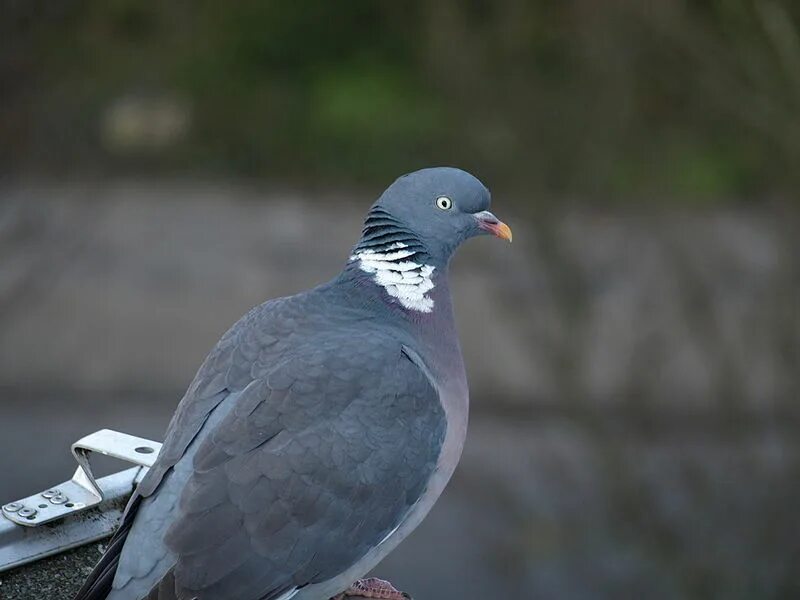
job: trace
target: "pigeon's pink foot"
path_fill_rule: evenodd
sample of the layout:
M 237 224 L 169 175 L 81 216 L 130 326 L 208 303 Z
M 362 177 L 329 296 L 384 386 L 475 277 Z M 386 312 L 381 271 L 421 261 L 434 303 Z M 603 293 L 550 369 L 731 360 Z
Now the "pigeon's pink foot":
M 382 600 L 408 600 L 412 597 L 404 592 L 397 590 L 392 584 L 387 581 L 372 577 L 358 580 L 354 583 L 345 591 L 331 600 L 344 600 L 348 597 L 358 597 Z

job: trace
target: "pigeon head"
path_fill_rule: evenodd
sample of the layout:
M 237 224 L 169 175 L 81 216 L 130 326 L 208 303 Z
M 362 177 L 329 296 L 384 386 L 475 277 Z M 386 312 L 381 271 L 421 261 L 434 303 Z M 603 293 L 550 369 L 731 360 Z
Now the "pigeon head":
M 462 170 L 448 167 L 421 169 L 400 177 L 384 192 L 371 208 L 366 218 L 362 238 L 356 248 L 387 249 L 391 245 L 406 244 L 426 254 L 429 259 L 438 264 L 445 264 L 457 247 L 465 240 L 481 234 L 491 234 L 511 242 L 511 229 L 489 212 L 491 195 L 488 189 L 474 176 Z
M 406 309 L 429 312 L 433 309 L 433 301 L 428 293 L 435 286 L 433 271 L 444 269 L 453 253 L 465 240 L 478 235 L 491 234 L 511 242 L 512 236 L 510 228 L 489 212 L 491 197 L 489 190 L 474 176 L 462 170 L 448 167 L 439 167 L 420 170 L 400 177 L 384 192 L 371 208 L 366 217 L 361 239 L 354 249 L 350 262 L 357 262 L 361 270 L 374 276 L 374 281 L 385 288 L 389 296 L 399 302 Z

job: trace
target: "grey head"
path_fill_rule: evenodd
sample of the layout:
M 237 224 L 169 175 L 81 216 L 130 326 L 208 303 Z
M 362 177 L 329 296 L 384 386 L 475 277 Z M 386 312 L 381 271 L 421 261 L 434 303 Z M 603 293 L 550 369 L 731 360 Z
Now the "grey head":
M 491 197 L 489 190 L 474 176 L 460 169 L 449 167 L 423 169 L 400 177 L 381 195 L 368 212 L 360 240 L 354 249 L 350 260 L 386 290 L 390 298 L 406 309 L 421 312 L 431 312 L 434 302 L 428 293 L 435 285 L 435 280 L 446 268 L 450 258 L 461 243 L 474 236 L 488 233 L 511 242 L 511 229 L 489 212 Z
M 491 194 L 481 181 L 466 171 L 450 167 L 437 167 L 424 169 L 401 176 L 384 192 L 371 208 L 366 218 L 362 237 L 355 249 L 386 249 L 390 246 L 405 243 L 413 244 L 426 254 L 431 263 L 440 266 L 445 265 L 458 246 L 466 240 L 477 235 L 492 234 L 511 241 L 511 230 L 490 213 Z

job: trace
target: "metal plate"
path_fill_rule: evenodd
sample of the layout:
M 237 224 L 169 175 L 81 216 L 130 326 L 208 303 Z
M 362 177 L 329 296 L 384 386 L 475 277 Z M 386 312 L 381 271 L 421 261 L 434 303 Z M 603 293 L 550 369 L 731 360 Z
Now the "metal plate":
M 153 441 L 104 428 L 79 440 L 72 445 L 72 451 L 79 465 L 71 479 L 42 492 L 5 504 L 2 508 L 2 515 L 14 523 L 28 527 L 35 527 L 87 509 L 103 502 L 104 492 L 92 473 L 90 459 L 93 452 L 109 456 L 147 468 L 153 464 L 161 448 L 161 444 Z
M 107 429 L 103 429 L 82 438 L 72 445 L 72 450 L 77 459 L 79 455 L 94 452 L 120 459 L 140 466 L 151 467 L 154 463 L 163 444 L 143 438 Z

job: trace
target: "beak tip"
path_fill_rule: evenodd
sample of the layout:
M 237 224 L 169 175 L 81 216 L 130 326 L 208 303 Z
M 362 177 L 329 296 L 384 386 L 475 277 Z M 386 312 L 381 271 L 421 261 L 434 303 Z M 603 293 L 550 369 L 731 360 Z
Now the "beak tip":
M 509 226 L 502 222 L 501 221 L 499 225 L 494 233 L 496 236 L 507 241 L 511 244 L 513 241 L 513 235 L 511 230 Z

